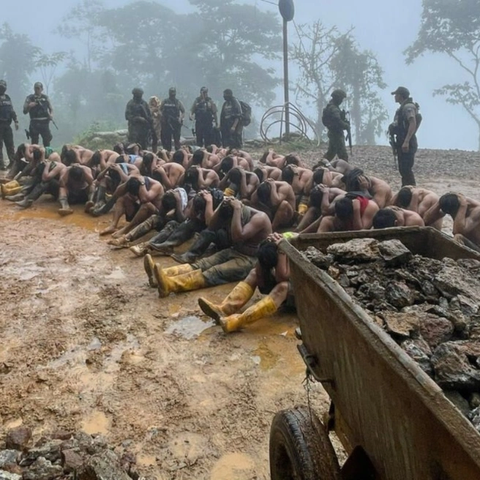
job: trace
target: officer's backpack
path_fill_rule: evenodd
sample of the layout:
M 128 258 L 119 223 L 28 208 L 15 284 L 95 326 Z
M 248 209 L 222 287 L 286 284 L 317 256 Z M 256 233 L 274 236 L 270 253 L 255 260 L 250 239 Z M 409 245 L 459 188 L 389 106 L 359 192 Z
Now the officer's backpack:
M 243 101 L 239 101 L 241 107 L 242 113 L 242 120 L 243 126 L 247 126 L 251 123 L 252 115 L 252 110 L 250 106 L 250 105 Z
M 324 126 L 328 129 L 329 129 L 335 126 L 334 123 L 331 110 L 330 105 L 328 105 L 323 109 L 322 116 L 322 122 Z

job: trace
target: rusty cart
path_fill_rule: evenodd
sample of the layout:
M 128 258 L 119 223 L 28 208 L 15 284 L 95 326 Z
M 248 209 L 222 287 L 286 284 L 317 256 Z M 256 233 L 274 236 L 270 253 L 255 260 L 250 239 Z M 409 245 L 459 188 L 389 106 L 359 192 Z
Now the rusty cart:
M 453 242 L 450 238 L 431 228 L 412 227 L 360 232 L 348 232 L 299 236 L 290 244 L 283 242 L 280 247 L 288 255 L 300 326 L 299 338 L 303 341 L 298 348 L 307 367 L 307 372 L 323 385 L 332 401 L 329 418 L 322 422 L 304 406 L 276 413 L 270 433 L 270 467 L 272 480 L 355 479 L 424 480 L 480 480 L 480 436 L 470 423 L 445 396 L 440 388 L 395 342 L 362 308 L 353 302 L 340 285 L 325 272 L 317 268 L 299 253 L 311 245 L 324 252 L 329 245 L 356 238 L 371 237 L 381 240 L 400 239 L 412 253 L 439 259 L 446 257 L 480 259 L 480 255 Z M 340 467 L 328 434 L 329 429 L 334 429 L 348 456 L 344 466 Z

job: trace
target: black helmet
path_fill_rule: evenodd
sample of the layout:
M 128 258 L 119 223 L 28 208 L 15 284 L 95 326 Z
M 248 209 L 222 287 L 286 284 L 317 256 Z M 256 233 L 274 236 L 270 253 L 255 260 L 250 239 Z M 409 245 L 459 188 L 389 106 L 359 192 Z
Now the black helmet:
M 332 98 L 336 98 L 335 97 L 343 99 L 346 98 L 347 95 L 345 91 L 341 89 L 337 89 L 333 91 L 331 95 Z

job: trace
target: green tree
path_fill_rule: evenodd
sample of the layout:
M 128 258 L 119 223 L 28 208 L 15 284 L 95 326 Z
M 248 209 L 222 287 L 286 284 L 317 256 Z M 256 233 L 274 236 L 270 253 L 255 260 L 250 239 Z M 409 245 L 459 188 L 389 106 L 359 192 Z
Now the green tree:
M 55 74 L 58 66 L 63 62 L 67 55 L 67 52 L 55 52 L 51 54 L 47 54 L 43 53 L 39 55 L 35 61 L 35 67 L 40 71 L 46 94 L 48 95 L 50 86 L 55 77 Z
M 360 49 L 352 34 L 352 28 L 343 34 L 335 27 L 327 27 L 318 20 L 312 24 L 298 26 L 297 42 L 291 47 L 291 57 L 299 67 L 300 73 L 296 83 L 296 91 L 297 99 L 303 99 L 307 105 L 315 108 L 316 117 L 314 121 L 318 135 L 321 137 L 325 129 L 321 120 L 323 111 L 330 98 L 331 91 L 339 87 L 347 92 L 347 103 L 350 107 L 356 143 L 375 143 L 375 137 L 381 135 L 383 124 L 387 118 L 387 112 L 378 95 L 378 90 L 386 87 L 383 78 L 383 72 L 372 52 Z
M 37 67 L 36 61 L 41 54 L 41 49 L 33 45 L 28 35 L 24 34 L 14 33 L 8 24 L 4 23 L 0 29 L 0 78 L 5 79 L 8 83 L 9 93 L 15 103 L 22 101 L 27 92 L 31 91 L 32 87 L 30 77 Z
M 458 83 L 448 84 L 435 90 L 433 95 L 440 95 L 445 97 L 447 102 L 462 107 L 476 124 L 478 129 L 478 149 L 480 150 L 480 18 L 480 0 L 424 0 L 421 23 L 417 38 L 413 44 L 405 51 L 407 63 L 411 63 L 426 53 L 438 53 L 447 55 L 459 68 L 463 75 L 463 79 Z
M 226 88 L 231 88 L 236 96 L 263 106 L 270 106 L 275 97 L 274 88 L 280 84 L 273 67 L 273 61 L 278 60 L 282 46 L 280 32 L 281 28 L 276 15 L 258 10 L 255 6 L 237 3 L 233 0 L 189 0 L 198 11 L 189 16 L 189 23 L 198 25 L 189 38 L 190 48 L 196 61 L 196 69 L 199 74 L 197 78 L 202 78 L 218 95 Z
M 388 113 L 379 96 L 378 92 L 386 87 L 383 77 L 383 71 L 372 51 L 366 50 L 361 50 L 352 35 L 345 35 L 339 39 L 339 49 L 330 62 L 330 67 L 335 73 L 339 83 L 344 85 L 347 93 L 347 98 L 350 109 L 352 124 L 357 144 L 375 144 L 375 137 L 380 136 L 384 130 L 383 126 L 388 117 Z
M 105 46 L 106 42 L 105 32 L 98 26 L 99 21 L 99 17 L 105 10 L 104 3 L 100 0 L 82 0 L 79 4 L 72 8 L 66 16 L 62 19 L 62 23 L 56 30 L 57 33 L 66 38 L 79 40 L 85 49 L 85 57 L 83 61 L 88 71 L 92 71 L 95 65 L 100 59 L 106 48 Z

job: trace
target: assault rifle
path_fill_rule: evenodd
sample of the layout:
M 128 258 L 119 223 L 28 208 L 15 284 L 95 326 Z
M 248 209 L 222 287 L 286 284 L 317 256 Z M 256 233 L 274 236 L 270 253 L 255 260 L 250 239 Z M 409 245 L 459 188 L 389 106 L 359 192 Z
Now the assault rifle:
M 343 110 L 342 113 L 342 120 L 346 121 L 349 125 L 347 131 L 346 140 L 348 140 L 349 147 L 350 151 L 350 154 L 353 155 L 352 140 L 351 132 L 350 119 L 350 112 L 348 111 Z
M 50 120 L 57 130 L 59 130 L 58 126 L 57 125 L 51 116 L 47 108 L 37 99 L 35 99 L 35 102 L 40 106 L 44 113 L 48 116 Z
M 398 168 L 398 152 L 396 140 L 395 137 L 394 126 L 393 124 L 389 126 L 388 134 L 389 136 L 389 143 L 392 149 L 395 170 L 396 169 Z

